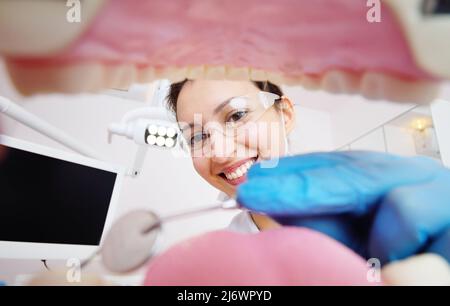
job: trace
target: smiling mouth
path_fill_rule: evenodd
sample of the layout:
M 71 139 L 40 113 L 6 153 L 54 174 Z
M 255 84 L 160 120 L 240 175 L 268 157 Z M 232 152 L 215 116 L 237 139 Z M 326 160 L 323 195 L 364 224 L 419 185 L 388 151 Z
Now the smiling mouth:
M 244 163 L 243 163 L 238 167 L 229 171 L 222 172 L 218 175 L 229 184 L 234 185 L 236 185 L 240 184 L 246 180 L 247 174 L 248 171 L 253 164 L 258 161 L 258 156 L 249 159 Z

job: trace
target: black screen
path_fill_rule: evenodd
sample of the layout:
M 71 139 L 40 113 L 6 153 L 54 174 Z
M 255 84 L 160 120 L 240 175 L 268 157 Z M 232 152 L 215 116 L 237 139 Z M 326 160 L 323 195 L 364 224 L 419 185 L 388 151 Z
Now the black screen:
M 0 163 L 0 240 L 9 241 L 66 244 L 89 245 L 99 245 L 115 183 L 118 174 L 25 151 L 0 145 L 1 154 Z

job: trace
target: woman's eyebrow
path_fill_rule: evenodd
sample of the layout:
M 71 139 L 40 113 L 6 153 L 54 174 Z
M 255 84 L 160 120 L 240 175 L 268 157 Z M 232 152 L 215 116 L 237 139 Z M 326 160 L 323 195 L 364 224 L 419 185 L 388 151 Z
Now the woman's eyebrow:
M 233 96 L 222 102 L 213 110 L 213 113 L 214 115 L 220 112 L 225 106 L 231 102 L 234 98 L 239 97 L 240 96 Z M 191 130 L 194 126 L 194 123 L 189 123 L 188 127 L 191 128 Z M 188 128 L 186 127 L 187 128 L 183 128 L 182 131 L 186 130 Z
M 226 105 L 230 103 L 232 99 L 236 98 L 237 97 L 232 97 L 222 102 L 213 110 L 213 114 L 216 114 L 220 112 Z
M 194 123 L 189 123 L 189 125 L 181 129 L 182 132 L 188 129 L 192 129 L 195 125 Z

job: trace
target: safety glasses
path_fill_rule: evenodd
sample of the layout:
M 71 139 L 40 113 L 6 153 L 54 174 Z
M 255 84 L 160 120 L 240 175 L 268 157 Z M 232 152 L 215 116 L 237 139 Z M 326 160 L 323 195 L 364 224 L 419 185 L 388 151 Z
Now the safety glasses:
M 221 106 L 220 114 L 213 119 L 203 124 L 202 115 L 194 116 L 194 124 L 179 123 L 181 132 L 179 140 L 182 148 L 188 153 L 195 156 L 202 156 L 209 152 L 211 145 L 211 138 L 214 133 L 219 133 L 222 137 L 233 139 L 240 135 L 244 134 L 248 129 L 254 126 L 281 97 L 273 93 L 263 91 L 231 98 L 225 104 Z

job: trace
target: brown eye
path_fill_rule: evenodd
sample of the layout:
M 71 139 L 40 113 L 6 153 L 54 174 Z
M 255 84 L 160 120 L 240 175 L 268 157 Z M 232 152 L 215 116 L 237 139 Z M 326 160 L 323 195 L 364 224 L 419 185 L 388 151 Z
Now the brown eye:
M 195 145 L 204 141 L 208 138 L 208 135 L 202 132 L 200 133 L 195 133 L 192 138 L 191 136 L 190 142 L 191 146 L 195 146 Z
M 229 122 L 236 122 L 240 120 L 245 117 L 248 113 L 248 111 L 237 111 L 230 115 L 228 120 L 226 121 Z

